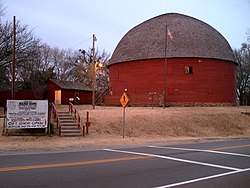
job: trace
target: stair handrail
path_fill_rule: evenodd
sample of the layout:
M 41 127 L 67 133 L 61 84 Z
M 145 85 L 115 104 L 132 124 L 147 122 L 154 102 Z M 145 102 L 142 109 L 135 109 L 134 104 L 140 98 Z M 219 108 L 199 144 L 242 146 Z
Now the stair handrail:
M 54 103 L 52 101 L 51 105 L 51 109 L 53 116 L 54 120 L 55 118 L 57 123 L 56 125 L 58 126 L 56 126 L 60 136 L 61 136 L 61 125 L 59 119 L 58 112 Z
M 82 126 L 80 114 L 79 113 L 76 109 L 74 105 L 70 102 L 69 103 L 69 112 L 74 118 L 77 122 L 78 127 L 81 131 L 83 136 L 85 136 L 85 127 L 84 125 Z
M 108 87 L 104 88 L 104 89 L 101 93 L 96 99 L 95 102 L 96 102 L 108 91 L 109 87 Z

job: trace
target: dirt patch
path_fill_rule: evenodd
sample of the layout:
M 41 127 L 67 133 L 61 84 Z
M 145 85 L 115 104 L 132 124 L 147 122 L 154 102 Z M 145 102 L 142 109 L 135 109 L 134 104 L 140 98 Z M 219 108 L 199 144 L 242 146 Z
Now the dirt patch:
M 125 138 L 122 138 L 122 107 L 99 107 L 98 105 L 94 111 L 90 106 L 76 106 L 81 115 L 84 123 L 86 118 L 86 112 L 89 111 L 91 124 L 88 137 L 82 138 L 66 138 L 55 136 L 0 136 L 0 152 L 9 151 L 40 150 L 56 150 L 76 148 L 94 148 L 127 145 L 169 142 L 174 143 L 185 140 L 196 141 L 201 139 L 236 138 L 245 138 L 250 137 L 250 117 L 241 113 L 244 112 L 250 112 L 250 107 L 173 107 L 164 109 L 160 108 L 156 108 L 152 109 L 148 107 L 126 107 L 126 114 Z M 0 119 L 0 130 L 2 130 L 3 119 Z

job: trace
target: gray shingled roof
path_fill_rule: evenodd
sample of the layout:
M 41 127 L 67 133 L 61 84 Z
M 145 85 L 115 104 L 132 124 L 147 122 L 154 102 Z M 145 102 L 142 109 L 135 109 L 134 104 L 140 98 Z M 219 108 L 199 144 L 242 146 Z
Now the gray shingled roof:
M 168 45 L 167 56 L 168 58 L 181 57 L 188 57 L 211 58 L 227 60 L 235 63 L 235 60 L 232 49 L 226 39 L 215 29 L 206 23 L 194 18 L 185 15 L 174 13 L 170 13 L 161 15 L 148 20 L 138 25 L 125 34 L 125 36 L 121 39 L 114 52 L 111 58 L 109 65 L 117 63 L 136 60 L 160 58 L 165 58 L 166 24 L 173 37 L 173 41 L 168 38 Z
M 49 79 L 61 88 L 63 89 L 70 90 L 88 91 L 92 91 L 92 89 L 86 86 L 82 83 L 80 83 L 69 81 L 61 81 L 53 79 Z

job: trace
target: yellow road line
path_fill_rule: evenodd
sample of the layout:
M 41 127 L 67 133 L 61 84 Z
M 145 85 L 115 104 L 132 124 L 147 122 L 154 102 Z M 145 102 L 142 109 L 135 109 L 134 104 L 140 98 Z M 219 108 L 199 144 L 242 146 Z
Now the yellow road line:
M 95 164 L 106 163 L 122 161 L 135 160 L 140 159 L 151 158 L 153 157 L 147 156 L 135 156 L 131 157 L 117 158 L 107 159 L 99 160 L 87 161 L 77 162 L 59 163 L 49 164 L 39 165 L 21 166 L 12 167 L 8 167 L 0 168 L 0 172 L 15 171 L 25 170 L 34 169 L 40 169 L 47 168 L 60 167 L 75 166 L 86 165 Z
M 237 148 L 250 147 L 250 144 L 245 144 L 247 145 L 241 145 L 233 146 L 229 146 L 218 148 L 211 148 L 207 150 L 219 150 L 232 149 Z

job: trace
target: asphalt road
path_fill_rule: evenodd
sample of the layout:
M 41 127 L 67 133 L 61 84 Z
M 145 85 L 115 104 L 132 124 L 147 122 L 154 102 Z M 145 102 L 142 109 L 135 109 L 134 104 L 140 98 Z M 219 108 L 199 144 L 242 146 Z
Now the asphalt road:
M 236 140 L 222 141 L 176 145 L 161 145 L 127 148 L 110 148 L 98 150 L 69 152 L 11 154 L 0 155 L 0 188 L 15 187 L 61 187 L 128 187 L 200 187 L 204 188 L 209 187 L 235 187 L 239 188 L 244 187 L 250 187 L 250 139 Z

